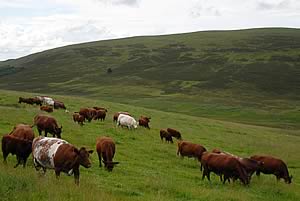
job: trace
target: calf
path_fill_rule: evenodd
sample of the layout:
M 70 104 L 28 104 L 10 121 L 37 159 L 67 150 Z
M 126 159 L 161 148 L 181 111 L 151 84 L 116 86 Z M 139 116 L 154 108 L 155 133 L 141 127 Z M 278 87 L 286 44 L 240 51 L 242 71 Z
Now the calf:
M 117 126 L 121 125 L 122 127 L 125 126 L 129 128 L 127 129 L 137 128 L 138 123 L 136 121 L 133 117 L 123 114 L 121 114 L 118 116 L 117 125 Z
M 277 180 L 280 180 L 282 177 L 286 183 L 289 184 L 290 184 L 292 180 L 292 176 L 289 176 L 289 174 L 287 166 L 283 160 L 270 156 L 268 156 L 255 155 L 250 157 L 250 159 L 251 159 L 262 162 L 262 168 L 261 168 L 255 172 L 259 176 L 261 172 L 265 174 L 273 174 L 276 176 Z
M 150 129 L 149 124 L 151 118 L 149 117 L 141 116 L 139 119 L 139 125 L 144 127 Z
M 56 119 L 51 116 L 44 115 L 40 114 L 39 114 L 34 117 L 34 122 L 33 126 L 36 125 L 40 136 L 42 133 L 42 131 L 45 131 L 45 137 L 47 137 L 47 134 L 48 132 L 52 134 L 54 138 L 56 136 L 59 138 L 61 138 L 62 127 L 63 126 L 59 127 L 57 122 Z
M 175 137 L 177 139 L 181 140 L 182 138 L 181 133 L 178 131 L 172 128 L 167 128 L 167 131 L 173 136 L 171 137 Z
M 108 171 L 112 171 L 115 165 L 119 163 L 120 162 L 113 162 L 113 158 L 115 153 L 115 144 L 112 138 L 108 137 L 101 137 L 97 139 L 96 144 L 96 148 L 98 155 L 99 161 L 99 165 L 101 168 L 101 156 L 102 156 L 105 167 Z
M 19 164 L 23 163 L 23 167 L 25 167 L 27 159 L 29 156 L 31 152 L 32 141 L 30 140 L 19 138 L 13 135 L 4 135 L 2 138 L 2 151 L 3 155 L 4 163 L 6 163 L 7 156 L 11 153 L 12 155 L 16 155 L 17 159 L 17 164 L 13 167 L 16 168 Z
M 81 165 L 87 168 L 91 168 L 91 162 L 89 156 L 94 150 L 87 150 L 84 146 L 78 149 L 73 145 L 64 140 L 55 138 L 41 137 L 41 136 L 34 139 L 32 146 L 32 153 L 36 170 L 43 168 L 44 174 L 46 171 L 46 169 L 54 169 L 57 179 L 62 171 L 69 174 L 74 173 L 75 184 L 79 185 L 79 166 Z
M 49 113 L 53 112 L 53 107 L 47 106 L 40 106 L 40 110 L 45 111 Z
M 234 177 L 239 178 L 244 185 L 248 184 L 249 182 L 246 171 L 237 158 L 227 155 L 219 154 L 204 152 L 201 159 L 201 164 L 203 165 L 204 169 L 202 177 L 203 180 L 206 176 L 210 182 L 210 173 L 211 171 L 217 174 L 218 175 L 224 175 L 224 179 L 223 182 L 224 184 L 227 179 L 227 178 Z
M 78 124 L 82 126 L 83 125 L 84 125 L 85 118 L 83 118 L 85 117 L 79 114 L 80 113 L 75 112 L 73 115 L 73 121 L 78 123 Z
M 64 103 L 60 101 L 54 100 L 54 109 L 65 109 L 66 110 L 65 104 Z
M 197 159 L 200 163 L 202 155 L 205 151 L 206 153 L 206 148 L 199 144 L 195 144 L 187 141 L 180 141 L 178 142 L 177 143 L 178 147 L 177 151 L 177 155 L 179 155 L 179 153 L 182 157 L 186 156 L 189 157 L 193 157 Z
M 170 133 L 168 133 L 168 131 L 164 129 L 161 129 L 160 132 L 160 137 L 163 142 L 163 138 L 165 138 L 165 141 L 169 143 L 171 143 L 169 142 L 173 143 L 172 137 Z

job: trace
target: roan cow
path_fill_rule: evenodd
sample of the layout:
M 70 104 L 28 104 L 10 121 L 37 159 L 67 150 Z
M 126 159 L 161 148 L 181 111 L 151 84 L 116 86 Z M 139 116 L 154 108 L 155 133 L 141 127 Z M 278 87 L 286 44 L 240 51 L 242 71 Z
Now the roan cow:
M 37 171 L 42 168 L 45 174 L 46 169 L 54 169 L 57 179 L 62 171 L 70 175 L 74 172 L 75 184 L 79 185 L 79 166 L 81 165 L 87 168 L 91 168 L 91 162 L 89 158 L 90 154 L 93 153 L 93 149 L 88 151 L 84 146 L 79 149 L 74 146 L 75 145 L 70 144 L 66 141 L 61 139 L 44 137 L 41 136 L 34 139 L 32 146 L 32 153 L 34 161 L 34 165 Z

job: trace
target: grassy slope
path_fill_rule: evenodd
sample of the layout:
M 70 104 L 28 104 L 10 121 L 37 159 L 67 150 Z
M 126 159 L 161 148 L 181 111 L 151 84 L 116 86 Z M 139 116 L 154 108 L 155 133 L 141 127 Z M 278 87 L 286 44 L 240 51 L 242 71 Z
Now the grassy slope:
M 300 29 L 253 29 L 252 30 L 230 31 L 214 31 L 164 36 L 146 37 L 138 37 L 116 40 L 101 41 L 58 48 L 18 59 L 0 63 L 0 88 L 43 93 L 65 94 L 100 98 L 104 100 L 122 103 L 132 103 L 139 106 L 167 111 L 179 111 L 186 114 L 238 122 L 285 128 L 300 128 L 299 106 L 300 84 Z M 108 67 L 112 68 L 113 74 L 105 73 Z M 174 101 L 181 104 L 172 104 Z
M 89 169 L 81 168 L 81 181 L 79 188 L 75 186 L 73 178 L 62 175 L 60 179 L 56 181 L 54 171 L 48 171 L 45 177 L 39 176 L 34 169 L 31 160 L 25 169 L 21 168 L 14 169 L 15 158 L 9 155 L 7 167 L 0 162 L 0 190 L 1 200 L 118 200 L 232 200 L 273 200 L 300 200 L 300 181 L 299 177 L 300 171 L 300 159 L 299 152 L 300 134 L 299 130 L 289 130 L 247 125 L 214 120 L 175 113 L 158 111 L 130 105 L 120 104 L 105 101 L 64 96 L 54 96 L 65 102 L 71 112 L 76 111 L 81 107 L 95 105 L 109 107 L 109 114 L 105 122 L 93 122 L 82 127 L 72 123 L 71 114 L 56 110 L 53 114 L 63 126 L 63 138 L 78 146 L 86 146 L 94 149 L 96 137 L 104 135 L 112 136 L 118 145 L 115 160 L 120 162 L 119 166 L 115 168 L 113 172 L 109 173 L 99 168 L 96 154 L 92 156 L 93 166 Z M 159 128 L 173 127 L 182 131 L 184 139 L 200 143 L 210 150 L 217 147 L 242 156 L 248 156 L 252 154 L 269 154 L 280 157 L 286 161 L 289 167 L 290 173 L 294 175 L 293 184 L 287 185 L 282 182 L 277 183 L 274 176 L 263 175 L 259 178 L 254 177 L 249 187 L 244 187 L 238 183 L 221 185 L 217 176 L 213 176 L 211 184 L 206 180 L 202 181 L 198 163 L 192 159 L 181 159 L 176 156 L 176 145 L 162 143 L 159 138 Z M 17 104 L 17 96 L 32 96 L 29 94 L 6 91 L 0 91 L 0 131 L 1 135 L 10 131 L 15 124 L 23 122 L 31 124 L 34 116 L 39 112 L 38 108 Z M 140 128 L 134 131 L 118 128 L 111 122 L 113 111 L 128 110 L 136 117 L 142 114 L 152 116 L 151 130 Z

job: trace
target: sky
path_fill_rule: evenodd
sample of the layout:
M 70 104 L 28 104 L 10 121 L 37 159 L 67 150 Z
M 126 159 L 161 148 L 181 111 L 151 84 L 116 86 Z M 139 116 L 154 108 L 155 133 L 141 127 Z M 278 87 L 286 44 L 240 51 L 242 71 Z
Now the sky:
M 209 30 L 230 30 L 265 27 L 285 27 L 300 28 L 300 0 L 0 0 L 0 61 L 17 58 L 56 47 L 85 42 L 146 35 L 158 35 L 180 33 Z

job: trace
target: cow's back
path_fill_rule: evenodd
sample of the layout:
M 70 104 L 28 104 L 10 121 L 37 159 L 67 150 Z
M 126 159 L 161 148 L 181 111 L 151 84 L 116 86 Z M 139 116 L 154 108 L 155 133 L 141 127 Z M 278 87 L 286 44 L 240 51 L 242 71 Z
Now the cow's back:
M 48 168 L 54 168 L 55 166 L 54 162 L 54 158 L 59 147 L 63 145 L 64 144 L 69 144 L 64 140 L 63 140 L 56 138 L 42 137 L 38 137 L 34 139 L 32 146 L 32 152 L 35 164 L 36 162 L 43 167 Z
M 34 132 L 32 128 L 31 127 L 31 126 L 24 124 L 18 124 L 18 126 L 17 124 L 11 133 L 11 135 L 12 135 L 18 138 L 23 139 L 31 140 L 31 142 L 34 138 Z

